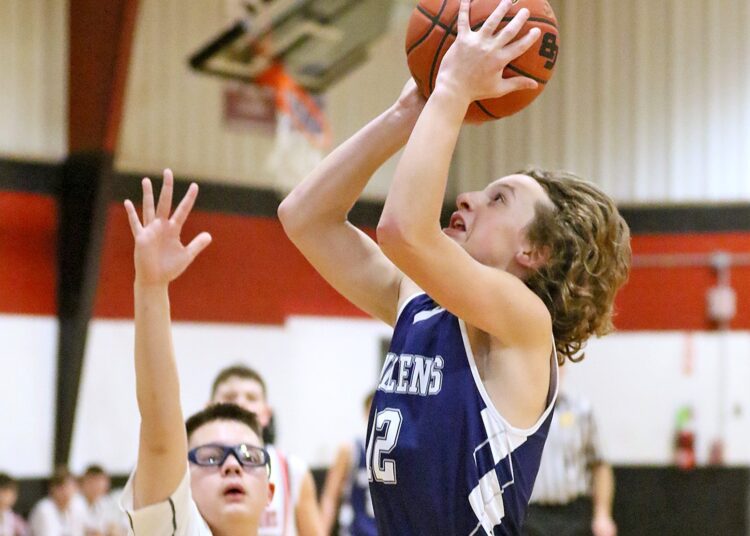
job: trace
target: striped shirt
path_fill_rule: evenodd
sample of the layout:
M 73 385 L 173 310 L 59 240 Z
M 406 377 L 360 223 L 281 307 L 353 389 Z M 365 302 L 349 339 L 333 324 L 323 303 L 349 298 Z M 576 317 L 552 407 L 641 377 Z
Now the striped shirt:
M 561 391 L 558 396 L 555 411 L 543 453 L 540 467 L 531 497 L 531 503 L 560 505 L 568 503 L 579 497 L 592 495 L 592 467 L 604 461 L 591 405 L 585 398 L 565 394 Z

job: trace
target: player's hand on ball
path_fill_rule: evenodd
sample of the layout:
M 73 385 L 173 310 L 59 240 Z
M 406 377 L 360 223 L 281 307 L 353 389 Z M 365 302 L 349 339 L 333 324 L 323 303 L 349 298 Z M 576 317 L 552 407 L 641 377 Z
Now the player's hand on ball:
M 538 84 L 534 80 L 520 76 L 503 78 L 503 71 L 506 66 L 525 52 L 539 39 L 540 33 L 539 28 L 533 28 L 519 39 L 519 32 L 530 16 L 526 8 L 520 10 L 506 26 L 497 31 L 505 15 L 511 7 L 511 0 L 503 0 L 477 31 L 471 29 L 469 16 L 470 0 L 461 0 L 457 24 L 457 38 L 443 58 L 437 80 L 436 88 L 444 87 L 459 94 L 466 99 L 468 103 L 477 100 L 500 97 L 514 91 L 525 89 L 535 89 Z
M 173 188 L 173 174 L 168 168 L 165 173 L 158 204 L 155 208 L 152 184 L 148 177 L 142 180 L 143 196 L 143 213 L 141 221 L 133 204 L 129 199 L 124 202 L 135 244 L 134 258 L 136 271 L 136 284 L 145 285 L 165 285 L 178 277 L 204 248 L 210 244 L 211 236 L 206 232 L 201 233 L 188 244 L 183 246 L 180 236 L 182 228 L 195 202 L 198 191 L 197 183 L 191 184 L 185 196 L 170 218 Z

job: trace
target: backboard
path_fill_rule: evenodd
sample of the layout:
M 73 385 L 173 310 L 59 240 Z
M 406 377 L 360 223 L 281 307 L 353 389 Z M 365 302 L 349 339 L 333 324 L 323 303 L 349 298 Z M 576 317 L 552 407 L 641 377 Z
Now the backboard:
M 300 86 L 312 93 L 320 93 L 366 59 L 369 44 L 387 30 L 395 0 L 233 0 L 236 7 L 233 12 L 240 16 L 228 27 L 194 53 L 190 59 L 190 66 L 199 71 L 228 78 L 252 82 L 276 63 L 281 62 L 288 73 Z

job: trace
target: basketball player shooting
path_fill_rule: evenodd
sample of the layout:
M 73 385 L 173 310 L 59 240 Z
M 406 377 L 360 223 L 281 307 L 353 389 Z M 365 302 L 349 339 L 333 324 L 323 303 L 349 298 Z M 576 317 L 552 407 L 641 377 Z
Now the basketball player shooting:
M 368 420 L 367 463 L 379 535 L 425 535 L 519 534 L 539 464 L 556 397 L 558 363 L 578 358 L 588 336 L 610 331 L 613 297 L 628 275 L 630 254 L 629 231 L 610 198 L 591 185 L 566 173 L 536 170 L 511 174 L 489 184 L 484 190 L 460 194 L 449 226 L 441 231 L 439 221 L 452 154 L 470 102 L 535 87 L 536 82 L 522 77 L 502 78 L 503 68 L 531 47 L 540 37 L 537 29 L 518 35 L 529 14 L 521 9 L 501 31 L 495 32 L 512 3 L 504 0 L 476 32 L 469 27 L 469 0 L 461 1 L 457 38 L 443 59 L 434 90 L 426 104 L 410 81 L 395 104 L 333 151 L 280 205 L 279 216 L 289 237 L 327 281 L 360 308 L 396 328 Z M 375 170 L 405 144 L 405 150 L 398 165 L 377 230 L 377 243 L 347 221 L 347 215 Z

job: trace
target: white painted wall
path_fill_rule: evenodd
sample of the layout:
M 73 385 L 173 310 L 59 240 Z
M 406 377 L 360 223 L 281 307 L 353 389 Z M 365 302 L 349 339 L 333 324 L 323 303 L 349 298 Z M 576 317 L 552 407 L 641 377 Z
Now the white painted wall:
M 175 323 L 174 341 L 180 376 L 183 408 L 186 417 L 203 408 L 208 400 L 212 381 L 219 370 L 239 361 L 257 369 L 268 383 L 270 401 L 276 412 L 278 446 L 298 455 L 314 466 L 327 465 L 333 457 L 337 446 L 363 432 L 362 402 L 367 392 L 375 386 L 378 373 L 380 340 L 390 337 L 390 328 L 379 321 L 293 317 L 282 327 L 213 324 Z M 135 380 L 133 366 L 133 327 L 130 321 L 97 321 L 92 324 L 82 381 L 71 456 L 71 466 L 78 471 L 94 460 L 117 472 L 128 472 L 135 461 L 139 420 L 135 398 Z
M 711 441 L 723 432 L 727 463 L 750 465 L 750 332 L 711 333 L 641 332 L 615 334 L 590 343 L 584 362 L 565 366 L 564 388 L 588 396 L 594 404 L 605 448 L 612 462 L 619 464 L 670 464 L 676 408 L 686 403 L 695 407 L 698 462 L 706 462 Z M 302 457 L 313 466 L 328 466 L 338 445 L 364 431 L 361 408 L 364 395 L 377 384 L 381 340 L 390 336 L 390 328 L 376 321 L 338 318 L 292 317 L 282 326 L 175 323 L 174 334 L 185 416 L 199 410 L 206 402 L 213 377 L 223 367 L 241 361 L 260 370 L 268 382 L 270 399 L 277 415 L 279 446 Z M 21 476 L 43 476 L 50 471 L 53 450 L 56 322 L 51 318 L 0 316 L 0 334 L 4 342 L 0 360 L 0 468 Z M 128 472 L 136 461 L 138 422 L 132 358 L 133 330 L 131 321 L 93 321 L 79 395 L 70 466 L 76 471 L 95 461 L 118 473 Z
M 34 476 L 49 475 L 52 467 L 55 414 L 57 319 L 43 317 L 0 315 L 0 339 L 2 343 L 0 354 L 0 471 L 7 471 L 19 476 Z
M 676 412 L 681 405 L 689 404 L 695 409 L 696 451 L 699 464 L 707 462 L 710 443 L 722 434 L 725 439 L 725 457 L 728 464 L 750 464 L 750 335 L 746 332 L 715 333 L 635 332 L 613 335 L 590 342 L 584 362 L 565 366 L 564 388 L 587 396 L 592 400 L 606 450 L 614 462 L 628 464 L 664 464 L 672 461 L 672 443 Z

